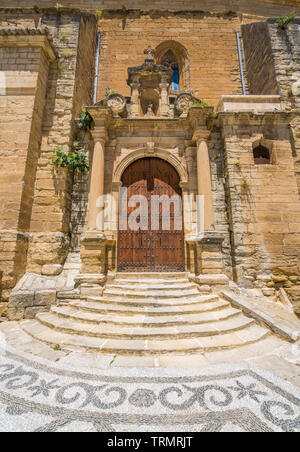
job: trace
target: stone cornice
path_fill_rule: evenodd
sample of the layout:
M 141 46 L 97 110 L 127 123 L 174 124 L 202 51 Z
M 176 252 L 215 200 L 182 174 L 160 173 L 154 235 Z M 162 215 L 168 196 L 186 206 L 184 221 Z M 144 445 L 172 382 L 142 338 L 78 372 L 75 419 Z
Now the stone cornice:
M 289 124 L 295 117 L 299 117 L 300 115 L 299 111 L 287 112 L 268 112 L 261 114 L 256 114 L 252 112 L 242 111 L 244 112 L 220 112 L 218 115 L 218 120 L 215 120 L 214 123 L 218 122 L 221 127 L 227 125 L 237 125 L 241 124 L 245 125 L 249 122 L 249 125 L 255 125 L 280 124 Z
M 41 47 L 44 51 L 50 61 L 55 61 L 57 57 L 57 53 L 55 48 L 51 37 L 47 28 L 41 29 L 15 28 L 6 28 L 0 30 L 0 47 Z

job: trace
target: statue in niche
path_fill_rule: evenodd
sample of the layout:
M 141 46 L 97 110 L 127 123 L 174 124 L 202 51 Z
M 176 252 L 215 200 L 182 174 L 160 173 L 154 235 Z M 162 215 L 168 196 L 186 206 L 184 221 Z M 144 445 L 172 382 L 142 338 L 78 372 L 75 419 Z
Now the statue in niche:
M 151 117 L 155 117 L 155 114 L 153 110 L 153 104 L 151 103 L 150 102 L 147 108 L 147 111 L 144 117 L 150 118 Z

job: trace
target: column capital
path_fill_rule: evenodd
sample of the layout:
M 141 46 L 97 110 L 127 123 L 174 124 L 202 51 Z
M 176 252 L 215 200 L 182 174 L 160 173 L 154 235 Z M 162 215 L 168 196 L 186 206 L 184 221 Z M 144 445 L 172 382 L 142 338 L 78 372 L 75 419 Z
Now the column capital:
M 206 144 L 210 134 L 210 131 L 206 128 L 198 128 L 194 130 L 193 139 L 197 144 L 199 146 L 203 140 Z
M 108 138 L 108 134 L 106 129 L 104 128 L 99 129 L 97 127 L 91 131 L 91 133 L 95 143 L 100 142 L 104 146 Z

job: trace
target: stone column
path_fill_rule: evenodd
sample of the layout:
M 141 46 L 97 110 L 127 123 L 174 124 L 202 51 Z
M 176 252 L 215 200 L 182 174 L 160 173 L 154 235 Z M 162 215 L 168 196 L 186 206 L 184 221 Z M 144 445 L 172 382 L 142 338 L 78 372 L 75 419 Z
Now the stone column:
M 94 295 L 101 296 L 106 279 L 106 238 L 104 234 L 104 224 L 103 207 L 101 202 L 101 197 L 104 193 L 104 164 L 106 133 L 104 127 L 97 127 L 97 122 L 93 134 L 95 144 L 94 149 L 91 171 L 90 189 L 88 205 L 88 210 L 86 228 L 81 240 L 81 260 L 82 258 L 81 273 L 77 279 L 80 289 L 81 296 Z
M 89 198 L 88 205 L 88 212 L 87 231 L 103 231 L 104 224 L 103 219 L 103 208 L 99 205 L 99 201 L 104 193 L 104 158 L 105 138 L 97 136 L 95 138 L 95 142 L 93 158 L 91 172 L 91 177 Z
M 160 82 L 161 96 L 161 105 L 160 103 L 161 109 L 161 116 L 164 117 L 169 117 L 169 91 L 168 93 L 169 84 L 168 80 L 162 79 L 161 84 Z
M 140 84 L 138 78 L 135 78 L 133 81 L 132 85 L 131 83 L 131 117 L 138 117 L 140 112 L 140 97 L 139 92 Z
M 198 195 L 204 196 L 204 230 L 214 230 L 214 217 L 213 202 L 211 181 L 211 177 L 209 156 L 207 144 L 204 139 L 197 139 L 197 166 L 198 188 Z

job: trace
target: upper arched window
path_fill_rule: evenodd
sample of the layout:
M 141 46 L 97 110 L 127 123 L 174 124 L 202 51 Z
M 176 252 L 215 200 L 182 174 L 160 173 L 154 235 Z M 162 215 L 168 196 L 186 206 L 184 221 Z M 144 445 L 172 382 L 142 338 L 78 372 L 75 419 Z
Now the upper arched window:
M 155 51 L 156 63 L 172 68 L 173 72 L 172 88 L 174 91 L 183 90 L 188 90 L 190 87 L 190 72 L 188 55 L 186 50 L 184 46 L 179 43 L 175 41 L 165 41 L 158 46 Z
M 168 67 L 172 69 L 173 70 L 172 89 L 175 91 L 179 91 L 180 77 L 179 65 L 175 56 L 172 50 L 168 50 L 164 55 L 159 63 L 160 64 Z

